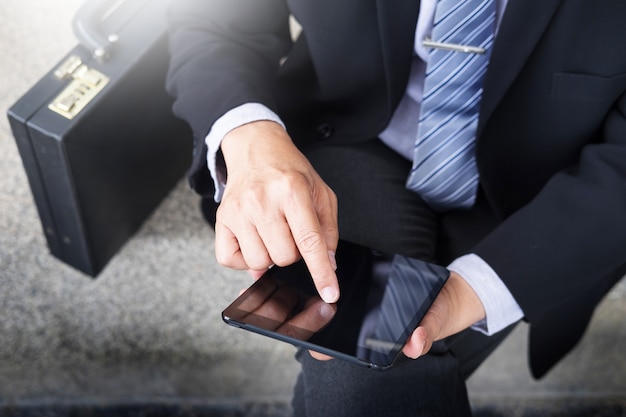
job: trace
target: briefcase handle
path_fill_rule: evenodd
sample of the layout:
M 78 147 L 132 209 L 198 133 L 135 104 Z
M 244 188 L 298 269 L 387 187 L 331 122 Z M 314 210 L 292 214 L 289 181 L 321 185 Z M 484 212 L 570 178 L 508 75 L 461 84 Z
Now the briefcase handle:
M 112 45 L 117 39 L 115 34 L 104 35 L 101 31 L 101 23 L 111 7 L 111 2 L 104 0 L 86 0 L 76 13 L 72 22 L 72 29 L 79 42 L 86 48 L 91 51 L 94 57 L 99 60 L 106 60 L 110 55 Z M 116 1 L 114 5 L 119 5 L 120 1 Z
M 104 61 L 110 58 L 118 38 L 117 33 L 104 33 L 103 22 L 115 14 L 126 14 L 134 12 L 147 4 L 149 0 L 86 0 L 76 13 L 72 22 L 72 28 L 75 35 L 80 43 L 91 52 L 94 57 L 99 61 Z M 119 21 L 125 21 L 122 17 Z

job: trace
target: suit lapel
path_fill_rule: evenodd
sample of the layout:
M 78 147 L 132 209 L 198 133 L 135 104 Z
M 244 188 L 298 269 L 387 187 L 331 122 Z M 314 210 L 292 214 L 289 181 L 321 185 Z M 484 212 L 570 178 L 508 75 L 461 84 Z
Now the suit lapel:
M 481 115 L 478 128 L 479 137 L 487 121 L 520 71 L 536 45 L 562 0 L 509 0 L 501 22 L 499 32 L 494 47 L 486 76 L 481 106 Z
M 413 47 L 413 43 L 420 2 L 416 0 L 376 0 L 376 4 L 381 42 L 381 48 L 384 61 L 386 78 L 390 103 L 391 107 L 395 107 L 404 93 L 410 69 Z

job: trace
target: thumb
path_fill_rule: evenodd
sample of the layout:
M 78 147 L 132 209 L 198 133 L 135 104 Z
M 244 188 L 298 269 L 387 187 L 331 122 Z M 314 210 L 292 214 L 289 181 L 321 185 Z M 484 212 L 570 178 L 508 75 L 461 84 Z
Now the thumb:
M 448 310 L 448 300 L 446 296 L 445 286 L 431 306 L 416 329 L 413 333 L 403 349 L 404 354 L 408 357 L 415 359 L 428 353 L 431 348 L 433 343 L 440 338 L 445 324 L 445 319 L 449 317 Z
M 426 327 L 420 326 L 412 333 L 410 338 L 406 344 L 403 349 L 403 353 L 409 358 L 416 359 L 421 356 L 425 355 L 430 349 L 434 341 L 434 338 Z
M 427 353 L 432 346 L 433 342 L 460 332 L 485 317 L 485 310 L 478 296 L 461 276 L 453 272 L 422 320 L 419 326 L 413 333 L 402 351 L 409 357 L 416 358 Z

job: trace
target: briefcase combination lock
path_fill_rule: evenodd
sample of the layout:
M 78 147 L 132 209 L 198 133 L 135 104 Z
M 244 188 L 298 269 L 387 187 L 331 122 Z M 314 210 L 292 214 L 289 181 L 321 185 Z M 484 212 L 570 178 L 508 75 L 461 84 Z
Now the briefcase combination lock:
M 71 78 L 72 82 L 49 104 L 48 108 L 66 118 L 71 120 L 97 96 L 109 82 L 109 78 L 95 69 L 90 68 L 84 64 L 79 56 L 72 55 L 55 70 L 54 74 L 56 78 L 63 80 Z

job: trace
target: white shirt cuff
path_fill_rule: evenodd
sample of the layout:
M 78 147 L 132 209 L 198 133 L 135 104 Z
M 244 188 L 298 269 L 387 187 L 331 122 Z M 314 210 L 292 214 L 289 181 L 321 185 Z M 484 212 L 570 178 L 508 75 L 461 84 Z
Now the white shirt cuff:
M 278 115 L 262 104 L 256 103 L 246 103 L 228 111 L 215 122 L 205 139 L 208 150 L 207 155 L 207 164 L 215 185 L 215 193 L 214 198 L 216 202 L 221 201 L 226 183 L 226 168 L 221 160 L 217 158 L 221 143 L 225 135 L 232 130 L 238 127 L 251 122 L 263 120 L 273 121 L 285 127 Z
M 487 335 L 492 335 L 500 331 L 523 318 L 523 312 L 504 283 L 492 268 L 481 258 L 473 253 L 458 258 L 449 265 L 448 269 L 457 273 L 466 280 L 479 297 L 486 311 L 486 318 L 474 324 L 471 328 Z

